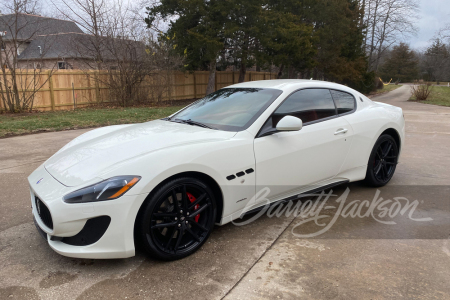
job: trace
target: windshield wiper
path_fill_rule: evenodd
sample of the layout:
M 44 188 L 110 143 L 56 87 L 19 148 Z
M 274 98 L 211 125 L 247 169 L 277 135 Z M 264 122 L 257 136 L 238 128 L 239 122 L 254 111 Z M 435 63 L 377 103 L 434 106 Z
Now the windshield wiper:
M 214 128 L 205 124 L 195 121 L 194 121 L 190 119 L 186 120 L 182 119 L 174 119 L 174 121 L 175 121 L 187 124 L 201 127 L 205 128 L 212 129 L 216 130 L 216 128 Z

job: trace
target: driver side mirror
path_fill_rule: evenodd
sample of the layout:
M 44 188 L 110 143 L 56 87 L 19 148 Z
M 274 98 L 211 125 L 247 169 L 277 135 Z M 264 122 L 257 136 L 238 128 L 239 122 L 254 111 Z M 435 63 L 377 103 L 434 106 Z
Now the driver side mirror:
M 293 116 L 288 116 L 283 117 L 277 124 L 276 127 L 277 131 L 298 131 L 302 129 L 303 124 L 301 119 Z

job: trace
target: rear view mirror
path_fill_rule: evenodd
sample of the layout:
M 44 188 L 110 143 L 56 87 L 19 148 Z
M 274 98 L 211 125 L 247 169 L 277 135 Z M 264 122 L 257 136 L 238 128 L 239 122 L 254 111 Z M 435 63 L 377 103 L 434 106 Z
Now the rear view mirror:
M 302 120 L 299 118 L 292 116 L 285 116 L 278 122 L 276 127 L 277 131 L 299 131 L 302 127 Z

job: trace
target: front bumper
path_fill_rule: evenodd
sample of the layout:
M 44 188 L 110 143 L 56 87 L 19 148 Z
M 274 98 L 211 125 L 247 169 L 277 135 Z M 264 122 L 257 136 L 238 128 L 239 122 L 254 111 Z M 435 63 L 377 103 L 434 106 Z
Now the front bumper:
M 53 250 L 62 255 L 70 257 L 104 259 L 123 258 L 135 256 L 134 235 L 134 224 L 139 209 L 147 195 L 139 195 L 123 196 L 115 200 L 91 203 L 75 204 L 68 204 L 62 201 L 62 197 L 75 189 L 63 185 L 56 180 L 41 165 L 36 171 L 31 174 L 28 179 L 30 184 L 31 194 L 32 210 L 36 225 L 40 230 L 41 235 L 46 235 L 47 242 Z M 39 215 L 36 205 L 35 197 L 39 198 L 48 209 L 51 215 L 53 228 L 47 227 Z M 105 228 L 100 228 L 104 223 L 108 223 Z

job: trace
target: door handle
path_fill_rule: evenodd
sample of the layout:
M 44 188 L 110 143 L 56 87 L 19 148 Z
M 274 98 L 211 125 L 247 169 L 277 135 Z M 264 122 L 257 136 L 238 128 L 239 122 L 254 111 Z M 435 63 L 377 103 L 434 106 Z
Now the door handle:
M 345 128 L 341 128 L 337 130 L 334 134 L 335 135 L 344 134 L 349 130 Z

